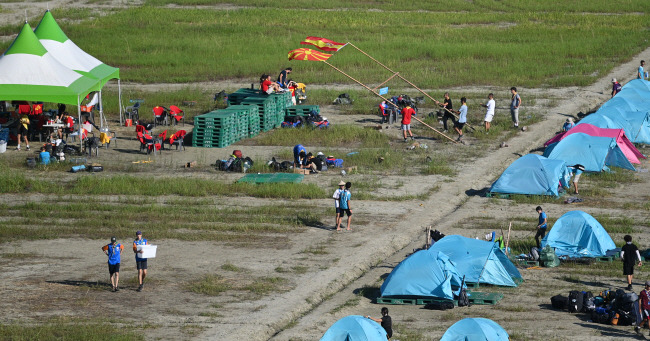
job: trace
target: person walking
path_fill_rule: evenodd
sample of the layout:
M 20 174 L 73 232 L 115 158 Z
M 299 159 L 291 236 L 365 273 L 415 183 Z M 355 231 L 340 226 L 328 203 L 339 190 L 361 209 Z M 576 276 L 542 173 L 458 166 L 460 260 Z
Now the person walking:
M 621 248 L 620 257 L 623 262 L 623 273 L 626 277 L 628 285 L 626 290 L 632 290 L 632 283 L 634 271 L 634 265 L 638 259 L 638 266 L 641 267 L 642 265 L 641 257 L 638 249 L 636 245 L 632 243 L 632 236 L 628 235 L 624 235 L 624 240 L 626 244 Z
M 647 322 L 650 329 L 650 281 L 646 281 L 644 290 L 640 291 L 639 295 L 639 308 L 640 312 L 641 320 L 634 328 L 636 333 L 640 335 L 641 333 L 641 328 L 643 324 Z
M 337 230 L 340 230 L 340 224 L 345 213 L 347 216 L 347 228 L 346 230 L 350 231 L 351 217 L 352 214 L 350 204 L 351 193 L 350 190 L 351 186 L 351 182 L 345 182 L 345 188 L 340 194 L 339 204 L 340 210 L 340 217 L 337 226 Z
M 467 112 L 468 108 L 466 103 L 467 99 L 463 96 L 461 99 L 461 105 L 460 110 L 456 112 L 459 114 L 459 119 L 455 122 L 454 127 L 454 128 L 459 135 L 457 139 L 457 141 L 461 142 L 463 137 L 463 129 L 467 121 Z
M 141 250 L 137 251 L 137 247 L 143 245 L 148 245 L 148 241 L 142 237 L 142 232 L 138 230 L 136 233 L 136 238 L 133 243 L 133 250 L 135 254 L 136 262 L 136 268 L 138 271 L 138 278 L 139 286 L 137 290 L 138 292 L 142 291 L 145 278 L 147 274 L 147 258 L 142 258 L 141 255 L 144 252 Z
M 365 316 L 369 319 L 381 324 L 382 328 L 383 327 L 387 334 L 387 338 L 389 341 L 393 334 L 392 325 L 392 318 L 387 314 L 389 313 L 388 308 L 384 307 L 382 307 L 381 312 L 382 317 L 380 319 L 376 319 L 370 316 Z
M 452 126 L 455 126 L 456 122 L 456 118 L 452 115 L 453 109 L 453 105 L 448 92 L 444 92 L 444 99 L 443 103 L 436 101 L 437 102 L 435 103 L 443 108 L 443 114 L 442 118 L 444 131 L 448 131 L 448 120 L 452 120 Z
M 341 180 L 338 184 L 339 188 L 334 192 L 333 197 L 335 205 L 336 215 L 335 226 L 337 227 L 337 231 L 340 231 L 341 215 L 340 200 L 341 192 L 342 194 L 345 190 L 345 182 Z
M 640 65 L 638 68 L 637 73 L 637 79 L 645 79 L 645 71 L 644 73 L 645 60 L 641 60 Z
M 547 229 L 547 215 L 543 210 L 541 206 L 536 206 L 536 210 L 539 216 L 538 217 L 538 224 L 536 227 L 537 231 L 534 237 L 537 245 L 537 249 L 541 249 L 540 238 L 543 239 L 545 236 Z
M 519 125 L 519 108 L 521 104 L 521 98 L 517 91 L 517 87 L 511 87 L 510 91 L 512 95 L 511 100 L 510 110 L 513 123 L 516 129 Z
M 26 150 L 29 151 L 30 149 L 28 138 L 29 127 L 30 123 L 29 117 L 25 114 L 21 114 L 19 121 L 19 127 L 17 137 L 17 146 L 16 150 L 19 151 L 21 150 L 21 137 L 22 137 L 24 141 L 26 146 Z
M 123 245 L 116 243 L 116 237 L 112 237 L 110 243 L 102 247 L 102 251 L 108 256 L 108 266 L 111 284 L 112 284 L 112 291 L 115 292 L 119 291 L 119 272 L 121 260 L 121 254 L 123 250 Z
M 413 140 L 414 140 L 413 134 L 412 134 L 410 126 L 412 116 L 416 116 L 416 111 L 412 108 L 410 103 L 407 103 L 405 107 L 401 110 L 402 119 L 401 124 L 401 128 L 403 132 L 404 142 L 407 142 L 407 131 L 412 141 Z
M 486 114 L 484 119 L 485 131 L 487 133 L 488 133 L 490 128 L 491 122 L 493 119 L 495 112 L 495 102 L 493 98 L 493 93 L 488 94 L 488 101 L 484 104 L 480 105 L 486 108 Z
M 616 94 L 622 90 L 622 85 L 618 82 L 616 78 L 613 78 L 612 81 L 612 88 L 611 97 L 613 98 Z

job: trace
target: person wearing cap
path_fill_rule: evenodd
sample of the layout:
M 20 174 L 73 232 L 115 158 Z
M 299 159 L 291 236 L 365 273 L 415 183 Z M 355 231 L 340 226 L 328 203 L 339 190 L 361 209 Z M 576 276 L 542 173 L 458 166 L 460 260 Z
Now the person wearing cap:
M 491 125 L 491 121 L 492 121 L 495 114 L 495 106 L 496 106 L 493 93 L 488 94 L 488 101 L 484 104 L 480 105 L 486 108 L 486 114 L 484 119 L 485 131 L 487 133 L 488 133 Z
M 643 324 L 647 322 L 650 329 L 650 281 L 646 281 L 644 290 L 640 291 L 638 295 L 639 297 L 639 305 L 640 315 L 642 318 L 640 322 L 634 328 L 636 333 L 640 335 L 641 333 L 641 328 Z
M 563 133 L 568 131 L 574 127 L 575 127 L 575 124 L 572 118 L 567 118 L 562 128 Z
M 147 274 L 147 258 L 142 258 L 141 255 L 143 252 L 142 250 L 138 251 L 136 246 L 143 245 L 148 245 L 147 240 L 142 237 L 142 232 L 138 230 L 136 233 L 136 238 L 133 243 L 133 250 L 135 254 L 136 262 L 136 267 L 138 271 L 138 278 L 139 286 L 137 290 L 138 292 L 142 291 L 143 287 L 144 280 Z
M 613 78 L 612 81 L 612 90 L 611 97 L 613 97 L 619 92 L 622 90 L 622 86 L 619 82 L 618 83 L 616 78 Z
M 641 267 L 642 265 L 641 257 L 638 249 L 636 245 L 632 243 L 632 239 L 631 235 L 625 235 L 624 237 L 625 245 L 621 248 L 620 257 L 623 262 L 623 273 L 626 277 L 628 285 L 627 290 L 632 290 L 632 284 L 634 269 L 634 265 L 638 259 L 638 266 Z
M 102 247 L 102 251 L 108 256 L 108 264 L 110 279 L 112 286 L 112 291 L 115 292 L 119 291 L 119 271 L 121 260 L 121 253 L 123 250 L 123 245 L 116 243 L 116 237 L 112 237 L 110 243 Z
M 333 197 L 335 205 L 336 217 L 335 224 L 337 231 L 340 231 L 341 213 L 342 213 L 340 207 L 340 199 L 341 193 L 343 193 L 345 189 L 345 182 L 341 180 L 338 184 L 338 189 L 336 189 L 332 197 Z
M 575 193 L 575 194 L 579 194 L 578 189 L 578 182 L 581 176 L 585 169 L 583 165 L 579 164 L 577 164 L 568 168 L 572 175 L 573 173 L 573 182 Z

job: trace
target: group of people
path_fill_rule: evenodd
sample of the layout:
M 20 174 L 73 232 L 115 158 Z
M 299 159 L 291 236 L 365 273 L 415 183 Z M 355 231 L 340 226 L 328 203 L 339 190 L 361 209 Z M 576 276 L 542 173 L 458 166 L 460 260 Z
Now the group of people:
M 102 247 L 102 251 L 108 256 L 108 265 L 110 280 L 112 287 L 112 291 L 115 292 L 119 291 L 119 275 L 121 259 L 121 254 L 125 246 L 117 243 L 116 237 L 112 237 L 110 243 Z M 142 237 L 142 231 L 136 231 L 136 238 L 133 242 L 133 251 L 135 254 L 136 268 L 138 271 L 138 281 L 139 285 L 136 291 L 141 292 L 144 286 L 144 280 L 147 275 L 147 267 L 148 269 L 147 258 L 142 257 L 143 250 L 138 250 L 138 246 L 148 245 L 148 241 Z
M 305 147 L 299 143 L 298 145 L 294 146 L 293 151 L 294 163 L 293 165 L 295 169 L 308 169 L 312 173 L 318 174 L 323 168 L 322 168 L 325 161 L 325 156 L 322 152 L 318 152 L 315 157 L 311 152 L 307 152 Z

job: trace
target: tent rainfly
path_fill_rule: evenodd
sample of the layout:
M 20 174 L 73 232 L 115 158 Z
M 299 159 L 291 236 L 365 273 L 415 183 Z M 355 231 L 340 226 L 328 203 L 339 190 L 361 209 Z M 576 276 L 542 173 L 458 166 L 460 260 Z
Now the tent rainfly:
M 554 248 L 557 256 L 582 257 L 598 257 L 605 256 L 607 251 L 615 249 L 616 245 L 601 224 L 594 218 L 585 212 L 576 210 L 567 212 L 558 219 L 552 227 L 550 231 L 541 242 L 542 247 L 549 245 Z
M 387 340 L 387 334 L 381 325 L 376 322 L 358 315 L 350 315 L 339 320 L 332 325 L 325 333 L 319 341 L 383 341 Z
M 457 322 L 447 329 L 440 340 L 441 341 L 509 341 L 509 334 L 498 324 L 490 319 L 482 318 L 466 318 Z
M 615 138 L 591 136 L 583 133 L 574 133 L 566 137 L 559 142 L 548 146 L 543 154 L 550 159 L 562 160 L 570 166 L 578 164 L 583 165 L 586 171 L 593 172 L 609 171 L 608 166 L 614 166 L 635 171 L 635 169 L 618 145 Z
M 559 196 L 558 183 L 565 187 L 569 187 L 569 183 L 570 175 L 565 162 L 561 160 L 552 160 L 536 154 L 527 154 L 514 161 L 491 186 L 490 192 L 495 193 L 505 193 L 535 195 L 548 195 Z

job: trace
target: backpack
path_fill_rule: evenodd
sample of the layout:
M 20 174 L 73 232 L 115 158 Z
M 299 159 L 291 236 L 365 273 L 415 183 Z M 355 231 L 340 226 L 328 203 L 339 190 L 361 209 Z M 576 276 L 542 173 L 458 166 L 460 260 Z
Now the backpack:
M 446 301 L 435 301 L 427 304 L 423 307 L 424 309 L 437 310 L 444 310 L 453 309 L 454 305 L 453 301 L 448 301 L 444 300 Z
M 554 249 L 547 245 L 547 246 L 542 249 L 540 253 L 540 261 L 543 262 L 543 266 L 546 267 L 554 267 L 559 266 L 560 262 L 558 257 L 556 256 L 555 251 Z
M 569 299 L 565 296 L 560 295 L 556 295 L 556 296 L 551 297 L 551 304 L 553 308 L 563 310 L 567 309 Z
M 465 306 L 469 306 L 470 304 L 467 294 L 465 286 L 465 276 L 463 276 L 462 282 L 460 287 L 460 291 L 458 297 L 458 306 L 460 307 Z
M 568 298 L 568 311 L 571 313 L 577 313 L 581 311 L 582 311 L 583 305 L 583 299 L 584 295 L 582 292 L 578 291 L 570 291 Z
M 434 231 L 430 231 L 430 235 L 432 240 L 436 242 L 445 237 L 445 235 L 441 233 L 441 232 L 437 230 L 432 230 Z
M 595 303 L 593 293 L 589 291 L 583 293 L 583 307 L 582 312 L 588 313 L 594 310 L 595 308 Z
M 538 249 L 537 247 L 532 247 L 530 253 L 530 258 L 535 261 L 539 260 L 539 256 Z

